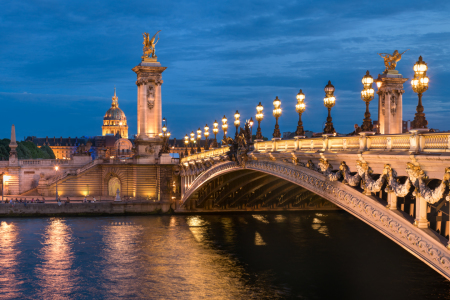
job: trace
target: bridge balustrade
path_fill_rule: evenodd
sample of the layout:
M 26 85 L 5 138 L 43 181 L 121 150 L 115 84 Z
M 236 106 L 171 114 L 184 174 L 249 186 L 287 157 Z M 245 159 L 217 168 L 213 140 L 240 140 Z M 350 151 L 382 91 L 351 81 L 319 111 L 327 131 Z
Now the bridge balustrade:
M 428 152 L 450 152 L 450 133 L 435 133 L 411 134 L 386 135 L 360 136 L 332 137 L 327 136 L 314 138 L 296 139 L 255 142 L 254 147 L 256 151 L 264 153 L 277 151 L 278 152 L 305 151 L 305 152 L 318 151 L 377 151 L 382 150 L 393 151 Z M 222 148 L 206 151 L 184 157 L 181 161 L 181 163 L 189 161 L 224 155 L 229 149 L 227 146 Z

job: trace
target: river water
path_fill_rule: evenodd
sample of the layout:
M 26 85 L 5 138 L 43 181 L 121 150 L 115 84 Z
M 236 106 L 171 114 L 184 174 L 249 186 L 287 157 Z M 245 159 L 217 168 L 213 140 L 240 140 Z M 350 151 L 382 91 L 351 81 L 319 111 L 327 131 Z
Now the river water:
M 182 216 L 130 216 L 118 217 L 2 219 L 0 227 L 0 299 L 258 299 L 450 299 L 450 283 L 437 273 L 407 252 L 371 228 L 347 213 L 338 212 L 305 212 L 282 214 L 200 215 Z

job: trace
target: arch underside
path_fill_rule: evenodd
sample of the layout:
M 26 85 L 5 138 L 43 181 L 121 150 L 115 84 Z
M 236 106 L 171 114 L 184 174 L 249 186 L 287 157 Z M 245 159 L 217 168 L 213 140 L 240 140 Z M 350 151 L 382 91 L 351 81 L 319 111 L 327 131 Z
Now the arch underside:
M 201 209 L 251 209 L 255 210 L 274 209 L 287 209 L 326 208 L 337 208 L 336 206 L 322 197 L 298 185 L 273 175 L 258 171 L 244 169 L 243 168 L 214 177 L 206 182 L 191 195 L 187 205 L 192 208 Z
M 194 208 L 216 208 L 229 209 L 246 207 L 247 209 L 264 208 L 292 208 L 313 205 L 324 206 L 329 202 L 347 211 L 395 242 L 450 280 L 450 258 L 449 251 L 445 246 L 447 240 L 431 229 L 419 229 L 413 225 L 413 218 L 404 212 L 385 208 L 386 203 L 377 197 L 364 195 L 359 189 L 348 186 L 339 181 L 330 181 L 322 174 L 304 167 L 291 165 L 277 161 L 249 161 L 244 168 L 238 166 L 233 162 L 226 162 L 215 165 L 198 176 L 187 190 L 182 199 L 183 204 L 188 205 L 194 203 Z

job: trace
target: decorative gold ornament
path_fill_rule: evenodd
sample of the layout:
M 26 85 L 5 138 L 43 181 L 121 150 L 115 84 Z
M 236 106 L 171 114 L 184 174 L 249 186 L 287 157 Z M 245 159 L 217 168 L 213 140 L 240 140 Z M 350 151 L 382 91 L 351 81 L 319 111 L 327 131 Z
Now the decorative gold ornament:
M 392 55 L 387 53 L 378 53 L 384 60 L 384 63 L 386 68 L 384 72 L 385 73 L 387 73 L 389 69 L 390 70 L 395 70 L 397 62 L 401 60 L 402 55 L 410 49 L 407 49 L 407 50 L 400 54 L 396 49 Z
M 150 39 L 149 37 L 149 33 L 143 33 L 144 40 L 143 43 L 144 47 L 143 48 L 143 52 L 142 61 L 147 62 L 155 62 L 157 61 L 157 57 L 155 53 L 155 47 L 157 43 L 159 40 L 159 34 L 160 30 Z

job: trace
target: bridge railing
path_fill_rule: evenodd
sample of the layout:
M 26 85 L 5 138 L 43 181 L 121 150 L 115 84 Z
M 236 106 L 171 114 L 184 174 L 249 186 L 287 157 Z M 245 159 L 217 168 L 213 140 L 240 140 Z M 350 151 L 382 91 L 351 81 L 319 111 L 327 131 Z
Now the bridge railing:
M 200 153 L 190 155 L 185 157 L 181 159 L 181 163 L 193 160 L 197 160 L 206 158 L 210 157 L 214 157 L 224 155 L 228 150 L 229 152 L 229 147 L 221 147 L 223 148 L 219 148 L 202 152 Z
M 339 152 L 340 151 L 407 151 L 416 153 L 421 152 L 450 152 L 450 133 L 405 133 L 407 134 L 383 135 L 371 135 L 349 136 L 342 137 L 326 136 L 314 138 L 296 139 L 255 142 L 254 146 L 256 151 L 263 152 L 271 152 L 275 151 L 279 152 L 302 151 L 308 152 L 325 151 Z M 223 155 L 229 150 L 228 146 L 223 148 L 215 149 L 187 156 L 181 160 L 182 163 L 188 161 Z

